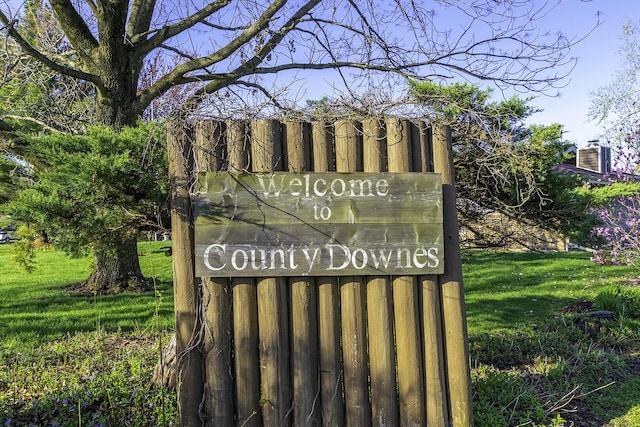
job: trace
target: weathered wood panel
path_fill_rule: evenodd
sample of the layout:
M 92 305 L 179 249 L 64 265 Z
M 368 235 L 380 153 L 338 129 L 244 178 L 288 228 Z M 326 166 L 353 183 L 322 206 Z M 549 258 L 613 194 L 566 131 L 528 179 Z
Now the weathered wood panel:
M 443 242 L 432 237 L 440 232 L 441 227 L 436 224 L 416 224 L 408 228 L 402 224 L 390 224 L 383 227 L 372 227 L 368 224 L 347 224 L 339 228 L 328 225 L 301 228 L 296 225 L 283 225 L 276 229 L 259 225 L 242 224 L 231 227 L 222 226 L 201 227 L 208 237 L 207 242 L 196 244 L 197 276 L 248 277 L 258 277 L 266 275 L 299 276 L 317 276 L 355 274 L 360 275 L 436 273 L 443 268 L 440 257 Z M 369 242 L 364 247 L 356 246 L 355 241 Z M 207 243 L 211 241 L 225 243 Z
M 196 227 L 207 223 L 224 224 L 230 221 L 237 223 L 278 224 L 294 223 L 299 225 L 323 223 L 338 224 L 373 223 L 443 223 L 442 211 L 441 182 L 439 174 L 387 173 L 314 173 L 296 174 L 277 172 L 269 174 L 233 174 L 222 172 L 201 175 L 197 190 L 199 194 L 196 200 Z
M 439 231 L 442 226 L 440 176 L 435 174 L 329 174 L 325 175 L 309 174 L 236 175 L 223 173 L 203 176 L 203 193 L 196 205 L 196 274 L 204 276 L 258 276 L 266 274 L 304 275 L 377 274 L 416 274 L 441 272 L 442 235 Z M 351 181 L 354 191 L 341 190 L 324 200 L 309 188 L 320 182 L 340 182 L 341 188 Z M 271 187 L 274 181 L 279 182 L 277 191 Z

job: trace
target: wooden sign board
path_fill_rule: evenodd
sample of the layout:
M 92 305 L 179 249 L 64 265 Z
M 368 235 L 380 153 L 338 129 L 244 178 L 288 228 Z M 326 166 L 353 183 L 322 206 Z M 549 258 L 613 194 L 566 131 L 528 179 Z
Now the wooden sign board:
M 200 277 L 384 275 L 443 274 L 443 243 L 442 187 L 440 174 L 406 173 L 290 173 L 278 172 L 257 174 L 220 172 L 208 172 L 200 175 L 195 202 L 195 240 L 196 276 Z

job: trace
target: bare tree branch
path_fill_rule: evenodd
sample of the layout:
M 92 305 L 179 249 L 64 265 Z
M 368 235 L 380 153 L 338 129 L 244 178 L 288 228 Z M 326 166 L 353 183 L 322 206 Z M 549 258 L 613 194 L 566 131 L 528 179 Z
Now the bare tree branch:
M 196 0 L 169 8 L 155 0 L 130 0 L 73 2 L 69 0 L 51 0 L 52 7 L 69 43 L 74 47 L 76 66 L 56 61 L 30 49 L 18 32 L 9 32 L 27 53 L 57 72 L 92 82 L 98 90 L 101 122 L 134 122 L 154 100 L 164 96 L 174 86 L 197 85 L 193 101 L 240 82 L 261 85 L 260 80 L 292 70 L 336 70 L 345 90 L 358 91 L 364 83 L 391 74 L 419 79 L 461 79 L 490 82 L 502 88 L 510 87 L 533 91 L 544 91 L 561 85 L 575 63 L 569 49 L 582 38 L 558 32 L 540 30 L 539 21 L 554 13 L 555 3 L 549 0 L 526 1 L 522 0 L 434 0 L 427 2 L 400 0 L 382 3 L 369 0 L 306 0 L 280 0 L 264 3 L 255 1 L 219 0 L 212 2 Z M 143 87 L 138 87 L 141 69 L 156 52 L 161 52 L 172 66 Z M 0 17 L 5 26 L 10 23 L 7 5 L 7 0 L 0 0 Z

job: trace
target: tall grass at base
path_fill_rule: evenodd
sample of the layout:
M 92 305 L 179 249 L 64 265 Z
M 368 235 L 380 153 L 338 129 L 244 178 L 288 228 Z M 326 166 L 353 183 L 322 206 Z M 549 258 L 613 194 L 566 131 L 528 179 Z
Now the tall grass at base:
M 144 242 L 138 245 L 143 273 L 154 280 L 154 291 L 101 296 L 76 293 L 71 285 L 87 279 L 92 261 L 89 257 L 72 258 L 52 249 L 40 249 L 35 258 L 35 267 L 29 275 L 10 262 L 12 245 L 0 245 L 0 265 L 4 266 L 0 279 L 0 426 L 173 426 L 176 418 L 176 393 L 150 384 L 151 373 L 158 360 L 162 346 L 167 342 L 173 330 L 172 278 L 170 258 L 164 255 L 166 242 Z

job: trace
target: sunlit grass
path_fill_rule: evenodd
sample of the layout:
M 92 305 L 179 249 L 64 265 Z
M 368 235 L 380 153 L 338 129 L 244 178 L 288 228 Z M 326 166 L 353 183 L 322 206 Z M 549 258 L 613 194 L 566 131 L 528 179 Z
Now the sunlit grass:
M 24 349 L 78 332 L 94 331 L 101 328 L 111 331 L 118 330 L 122 331 L 145 330 L 152 328 L 173 329 L 173 295 L 170 257 L 165 257 L 163 248 L 168 242 L 141 242 L 139 246 L 141 265 L 144 274 L 155 279 L 155 291 L 140 293 L 127 292 L 115 295 L 84 295 L 68 290 L 69 285 L 86 280 L 91 270 L 91 256 L 73 258 L 53 249 L 40 249 L 37 254 L 35 268 L 32 273 L 23 272 L 13 260 L 12 244 L 0 245 L 0 263 L 3 267 L 0 277 L 0 335 L 3 339 L 0 349 Z
M 91 270 L 91 256 L 73 258 L 53 249 L 39 249 L 33 273 L 24 273 L 12 259 L 13 245 L 0 245 L 0 377 L 0 423 L 5 426 L 22 425 L 45 426 L 87 426 L 102 427 L 114 425 L 172 426 L 176 418 L 176 392 L 150 384 L 152 370 L 158 362 L 160 352 L 173 330 L 173 298 L 171 260 L 164 253 L 168 242 L 139 243 L 139 252 L 143 273 L 154 280 L 154 290 L 140 293 L 131 292 L 114 295 L 88 295 L 71 291 L 68 286 L 85 280 Z
M 564 307 L 586 300 L 592 301 L 603 286 L 624 281 L 625 278 L 638 275 L 638 271 L 626 266 L 603 266 L 590 261 L 590 252 L 540 253 L 507 253 L 484 251 L 469 251 L 463 255 L 463 269 L 469 333 L 494 331 L 498 329 L 510 329 L 519 324 L 546 324 L 551 317 L 559 315 Z
M 622 314 L 614 321 L 591 320 L 586 314 L 572 312 L 571 308 L 586 301 L 594 305 L 586 311 L 598 310 L 599 294 L 613 284 L 629 283 L 638 276 L 638 270 L 624 266 L 602 266 L 590 261 L 590 254 L 586 252 L 552 253 L 511 253 L 470 251 L 463 255 L 463 264 L 474 390 L 474 425 L 484 427 L 522 425 L 557 426 L 640 426 L 640 367 L 637 362 L 640 345 L 640 319 L 626 317 Z

